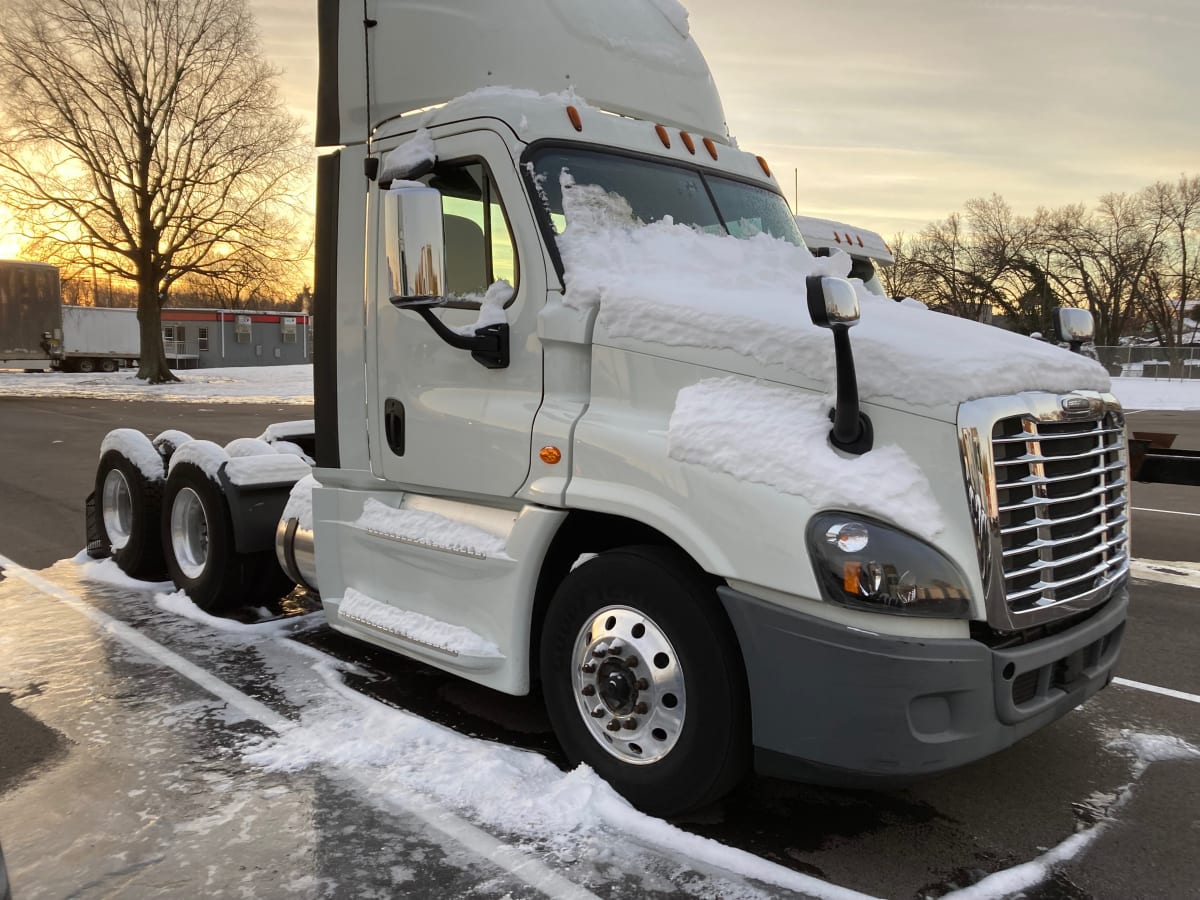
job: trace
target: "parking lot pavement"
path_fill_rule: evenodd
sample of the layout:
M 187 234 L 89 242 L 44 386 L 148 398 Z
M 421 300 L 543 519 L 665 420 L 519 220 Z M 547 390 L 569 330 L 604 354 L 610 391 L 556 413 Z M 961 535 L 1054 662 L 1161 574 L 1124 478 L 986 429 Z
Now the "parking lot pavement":
M 146 595 L 80 581 L 72 563 L 64 563 L 38 575 L 200 670 L 190 681 L 149 651 L 110 638 L 118 627 L 93 620 L 11 573 L 0 585 L 0 608 L 21 613 L 0 618 L 0 689 L 10 694 L 9 715 L 31 719 L 53 735 L 40 760 L 23 762 L 15 786 L 0 789 L 0 832 L 20 896 L 61 896 L 104 888 L 142 895 L 248 889 L 263 897 L 282 894 L 281 886 L 359 896 L 390 889 L 426 897 L 430 884 L 443 896 L 533 896 L 543 892 L 414 816 L 377 784 L 381 773 L 338 764 L 284 774 L 267 772 L 246 761 L 247 750 L 269 734 L 272 716 L 293 723 L 325 689 L 313 672 L 313 646 L 358 680 L 345 679 L 368 695 L 487 740 L 500 703 L 493 693 L 385 654 L 341 650 L 316 627 L 300 647 L 293 639 L 237 638 L 165 612 Z M 1200 759 L 1145 761 L 1138 735 L 1200 747 L 1198 703 L 1116 684 L 1061 721 L 989 760 L 903 790 L 880 792 L 836 791 L 757 778 L 719 807 L 677 823 L 686 832 L 714 839 L 777 871 L 815 879 L 829 890 L 798 891 L 785 882 L 715 874 L 710 863 L 593 828 L 582 830 L 572 858 L 538 851 L 534 840 L 484 834 L 540 867 L 595 896 L 833 896 L 843 889 L 881 897 L 938 897 L 994 872 L 1006 876 L 1083 833 L 1093 842 L 1056 868 L 1052 897 L 1187 896 L 1178 888 L 1200 884 L 1194 851 L 1196 805 L 1179 800 L 1200 795 Z M 535 714 L 509 706 L 500 717 L 534 735 L 542 725 Z M 1159 599 L 1137 584 L 1134 605 L 1152 609 Z M 1170 675 L 1170 669 L 1134 668 L 1142 678 Z M 473 820 L 470 804 L 446 813 Z M 1136 663 L 1145 650 L 1135 641 L 1130 656 Z M 242 697 L 267 710 L 247 712 Z M 1200 604 L 1173 610 L 1194 616 Z

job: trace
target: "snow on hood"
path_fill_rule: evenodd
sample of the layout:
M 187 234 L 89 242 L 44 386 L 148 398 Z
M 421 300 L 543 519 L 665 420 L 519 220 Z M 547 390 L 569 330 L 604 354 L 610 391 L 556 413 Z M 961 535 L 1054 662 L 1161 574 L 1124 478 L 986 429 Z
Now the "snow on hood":
M 565 269 L 565 304 L 576 308 L 599 307 L 598 322 L 611 338 L 629 338 L 670 346 L 732 350 L 764 366 L 774 366 L 829 392 L 834 386 L 833 339 L 827 331 L 812 324 L 807 311 L 805 277 L 811 275 L 847 276 L 852 260 L 845 254 L 816 258 L 806 249 L 761 233 L 747 239 L 711 234 L 666 220 L 647 225 L 637 222 L 625 200 L 594 185 L 577 185 L 563 173 L 563 201 L 568 227 L 557 238 Z M 855 278 L 863 317 L 851 333 L 860 394 L 864 400 L 891 400 L 928 407 L 1029 390 L 1065 392 L 1077 389 L 1109 390 L 1111 380 L 1095 361 L 1028 337 L 870 294 Z

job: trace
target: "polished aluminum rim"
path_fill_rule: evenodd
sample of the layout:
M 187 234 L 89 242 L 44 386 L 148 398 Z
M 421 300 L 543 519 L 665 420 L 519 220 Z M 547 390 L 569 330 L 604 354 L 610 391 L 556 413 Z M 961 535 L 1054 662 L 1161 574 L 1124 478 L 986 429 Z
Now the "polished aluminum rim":
M 197 493 L 191 487 L 184 487 L 177 494 L 172 505 L 170 535 L 173 554 L 178 566 L 185 576 L 194 579 L 200 577 L 207 563 L 209 546 L 209 527 L 203 503 Z
M 634 608 L 612 605 L 599 611 L 579 630 L 572 652 L 572 678 L 576 704 L 590 734 L 606 751 L 623 762 L 637 765 L 655 763 L 668 755 L 678 741 L 684 725 L 686 709 L 685 679 L 676 651 L 663 630 L 653 620 Z
M 106 473 L 102 488 L 101 509 L 103 522 L 112 550 L 122 550 L 127 544 L 131 535 L 133 519 L 132 494 L 127 480 L 123 472 L 116 468 L 112 468 Z

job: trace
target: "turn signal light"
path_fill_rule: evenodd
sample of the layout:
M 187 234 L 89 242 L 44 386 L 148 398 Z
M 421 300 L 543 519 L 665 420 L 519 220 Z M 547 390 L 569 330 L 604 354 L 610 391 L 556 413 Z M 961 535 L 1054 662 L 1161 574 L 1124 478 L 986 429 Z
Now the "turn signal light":
M 539 456 L 542 461 L 548 464 L 553 465 L 559 463 L 562 457 L 561 451 L 557 447 L 551 446 L 545 446 L 539 452 Z

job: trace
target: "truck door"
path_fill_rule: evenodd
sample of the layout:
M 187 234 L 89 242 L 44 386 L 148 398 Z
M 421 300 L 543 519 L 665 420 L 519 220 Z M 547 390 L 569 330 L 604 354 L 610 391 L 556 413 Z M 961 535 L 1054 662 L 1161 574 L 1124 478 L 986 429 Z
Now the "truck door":
M 474 360 L 469 352 L 450 347 L 414 312 L 395 309 L 388 299 L 383 226 L 379 202 L 373 203 L 369 221 L 373 230 L 369 298 L 368 366 L 372 471 L 390 481 L 415 488 L 509 497 L 522 487 L 529 470 L 532 423 L 542 399 L 542 348 L 536 336 L 536 319 L 546 293 L 545 265 L 529 200 L 513 168 L 505 142 L 489 131 L 437 139 L 439 161 L 435 171 L 421 180 L 442 191 L 446 252 L 446 282 L 451 304 L 437 314 L 451 327 L 469 326 L 478 319 L 481 297 L 494 282 L 505 279 L 514 288 L 505 312 L 510 329 L 510 364 L 504 369 L 489 369 Z

